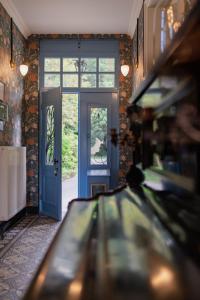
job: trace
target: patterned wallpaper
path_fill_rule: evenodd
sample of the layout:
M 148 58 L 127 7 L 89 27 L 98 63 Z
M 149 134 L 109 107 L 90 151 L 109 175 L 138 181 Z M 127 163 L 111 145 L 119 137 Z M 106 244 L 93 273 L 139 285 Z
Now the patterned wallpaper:
M 23 144 L 22 133 L 22 105 L 24 90 L 24 81 L 17 68 L 11 69 L 10 64 L 10 24 L 10 18 L 9 16 L 1 4 L 0 5 L 0 81 L 5 82 L 5 97 L 4 101 L 8 104 L 8 120 L 5 124 L 4 130 L 0 132 L 0 145 L 16 146 L 20 146 Z M 13 53 L 20 53 L 24 54 L 25 48 L 25 39 L 19 31 L 17 27 L 13 23 Z M 23 58 L 18 56 L 17 63 Z
M 39 102 L 38 98 L 39 58 L 39 44 L 40 39 L 75 39 L 79 38 L 87 40 L 90 39 L 115 39 L 119 40 L 120 48 L 120 64 L 127 62 L 131 64 L 132 58 L 132 41 L 129 36 L 116 34 L 117 35 L 95 35 L 91 34 L 83 35 L 59 35 L 56 34 L 52 35 L 32 35 L 28 41 L 28 53 L 30 70 L 26 78 L 25 91 L 25 141 L 27 148 L 27 155 L 28 163 L 27 161 L 28 191 L 28 206 L 38 206 L 38 131 L 39 120 L 38 113 L 38 106 Z M 126 113 L 127 101 L 131 95 L 132 89 L 132 69 L 125 79 L 120 73 L 119 80 L 119 99 L 120 103 L 119 107 L 120 121 L 120 133 L 123 135 L 128 128 Z M 124 184 L 125 180 L 124 177 L 131 163 L 131 157 L 129 149 L 125 149 L 121 147 L 120 150 L 120 159 L 119 182 Z

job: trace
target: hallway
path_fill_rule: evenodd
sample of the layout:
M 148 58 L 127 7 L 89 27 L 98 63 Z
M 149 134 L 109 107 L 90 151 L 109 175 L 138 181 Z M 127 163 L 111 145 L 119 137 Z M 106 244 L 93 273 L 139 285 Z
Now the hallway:
M 66 213 L 69 202 L 74 199 L 78 197 L 78 177 L 77 175 L 69 179 L 62 181 L 62 217 Z

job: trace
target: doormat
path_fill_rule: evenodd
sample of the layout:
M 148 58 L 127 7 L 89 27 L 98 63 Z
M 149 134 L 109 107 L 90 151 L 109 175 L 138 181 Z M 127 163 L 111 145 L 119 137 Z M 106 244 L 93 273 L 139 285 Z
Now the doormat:
M 0 238 L 0 258 L 4 257 L 3 256 L 10 248 L 22 235 L 39 217 L 37 214 L 37 216 L 29 215 L 31 216 L 26 216 L 22 218 L 11 227 L 4 233 L 4 238 L 2 241 Z

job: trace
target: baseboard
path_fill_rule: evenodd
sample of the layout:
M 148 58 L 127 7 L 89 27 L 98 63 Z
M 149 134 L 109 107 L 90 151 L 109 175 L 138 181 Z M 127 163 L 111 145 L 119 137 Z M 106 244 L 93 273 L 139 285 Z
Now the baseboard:
M 39 207 L 33 206 L 30 206 L 26 207 L 26 213 L 30 215 L 34 215 L 39 213 Z
M 0 223 L 0 236 L 2 240 L 3 238 L 4 232 L 10 227 L 12 226 L 19 220 L 26 215 L 27 211 L 26 213 L 26 208 L 23 208 L 23 209 L 10 219 L 8 221 L 4 221 Z

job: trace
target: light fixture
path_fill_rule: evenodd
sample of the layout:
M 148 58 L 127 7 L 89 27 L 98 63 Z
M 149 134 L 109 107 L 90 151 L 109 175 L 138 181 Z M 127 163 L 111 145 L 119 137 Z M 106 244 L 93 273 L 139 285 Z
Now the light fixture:
M 124 65 L 121 66 L 121 72 L 125 78 L 128 74 L 129 72 L 129 65 L 124 64 Z
M 28 66 L 24 61 L 24 57 L 22 53 L 17 53 L 13 58 L 13 20 L 11 17 L 10 30 L 10 39 L 11 55 L 10 64 L 11 68 L 15 68 L 16 66 L 16 65 L 15 61 L 18 56 L 21 56 L 23 61 L 20 65 L 19 68 L 21 75 L 24 76 L 28 73 Z
M 28 72 L 28 65 L 24 64 L 21 64 L 19 68 L 20 70 L 20 74 L 21 72 L 22 76 L 25 76 Z

